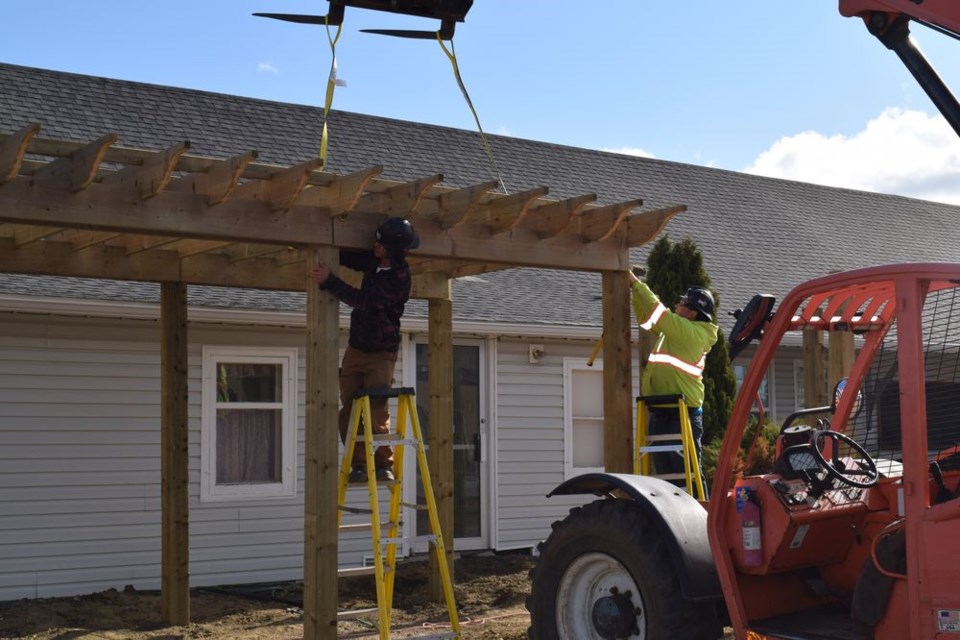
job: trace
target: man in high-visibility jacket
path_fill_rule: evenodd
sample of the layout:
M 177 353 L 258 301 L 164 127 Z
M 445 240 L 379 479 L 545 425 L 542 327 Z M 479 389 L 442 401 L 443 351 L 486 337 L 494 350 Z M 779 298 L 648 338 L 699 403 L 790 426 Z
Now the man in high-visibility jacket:
M 653 332 L 656 342 L 642 376 L 641 395 L 650 396 L 683 394 L 688 410 L 699 463 L 702 449 L 704 388 L 703 375 L 707 354 L 717 339 L 719 327 L 713 323 L 714 300 L 710 291 L 701 287 L 690 287 L 671 311 L 665 307 L 654 293 L 630 270 L 632 305 L 640 327 Z M 671 408 L 649 407 L 648 433 L 654 435 L 680 433 L 679 414 L 675 406 Z M 683 460 L 674 453 L 653 453 L 653 460 L 658 474 L 683 473 Z

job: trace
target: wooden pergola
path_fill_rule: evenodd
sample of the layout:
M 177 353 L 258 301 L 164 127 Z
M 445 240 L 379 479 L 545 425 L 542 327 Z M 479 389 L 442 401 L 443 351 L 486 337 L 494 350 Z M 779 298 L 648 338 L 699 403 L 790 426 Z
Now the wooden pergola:
M 605 464 L 609 471 L 629 472 L 632 433 L 631 324 L 628 290 L 629 249 L 649 242 L 684 205 L 634 213 L 642 204 L 641 199 L 599 207 L 594 193 L 563 200 L 549 199 L 547 186 L 509 195 L 494 192 L 495 180 L 459 189 L 444 187 L 439 173 L 404 183 L 379 178 L 383 168 L 377 165 L 345 176 L 323 172 L 317 158 L 292 166 L 258 164 L 256 151 L 225 159 L 190 155 L 188 141 L 160 150 L 121 148 L 114 132 L 86 144 L 41 138 L 39 124 L 28 124 L 18 131 L 0 135 L 0 272 L 145 281 L 161 283 L 161 403 L 162 602 L 164 619 L 171 624 L 189 623 L 189 551 L 186 285 L 195 284 L 306 292 L 306 403 L 304 526 L 304 638 L 336 638 L 337 602 L 337 485 L 339 437 L 335 426 L 338 410 L 339 302 L 310 283 L 309 272 L 317 260 L 336 266 L 339 248 L 370 248 L 374 230 L 386 216 L 399 215 L 413 220 L 422 242 L 409 259 L 414 278 L 413 297 L 429 300 L 429 413 L 439 425 L 452 424 L 452 278 L 518 266 L 600 272 L 602 276 L 605 442 Z M 436 428 L 430 430 L 431 469 L 444 537 L 453 540 L 452 433 Z M 441 598 L 435 571 L 432 597 Z

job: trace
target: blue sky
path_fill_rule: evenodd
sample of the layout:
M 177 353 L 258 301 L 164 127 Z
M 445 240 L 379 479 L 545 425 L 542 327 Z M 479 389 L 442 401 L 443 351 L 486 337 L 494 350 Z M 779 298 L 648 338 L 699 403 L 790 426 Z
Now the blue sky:
M 476 0 L 454 39 L 460 69 L 486 132 L 833 185 L 960 203 L 960 142 L 894 54 L 869 35 L 860 20 L 840 17 L 835 0 L 739 0 L 733 4 L 705 0 Z M 9 63 L 304 104 L 322 105 L 331 56 L 325 29 L 252 17 L 254 11 L 324 14 L 326 0 L 3 0 L 4 36 L 0 41 L 0 60 Z M 360 33 L 358 29 L 376 27 L 437 29 L 434 21 L 348 8 L 337 50 L 338 76 L 347 85 L 336 90 L 334 108 L 473 130 L 476 126 L 453 78 L 450 63 L 434 41 L 402 40 Z M 960 42 L 915 25 L 914 38 L 956 95 L 960 92 Z

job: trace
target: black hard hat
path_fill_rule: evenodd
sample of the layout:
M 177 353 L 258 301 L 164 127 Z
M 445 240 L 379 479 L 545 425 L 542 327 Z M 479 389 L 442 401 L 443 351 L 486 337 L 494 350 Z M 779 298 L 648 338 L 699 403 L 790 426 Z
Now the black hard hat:
M 700 287 L 690 287 L 680 299 L 685 306 L 695 311 L 709 321 L 712 321 L 714 309 L 714 299 L 712 293 L 707 289 Z
M 384 221 L 376 230 L 375 239 L 389 251 L 406 251 L 417 248 L 420 243 L 419 236 L 408 220 L 400 217 L 391 217 Z

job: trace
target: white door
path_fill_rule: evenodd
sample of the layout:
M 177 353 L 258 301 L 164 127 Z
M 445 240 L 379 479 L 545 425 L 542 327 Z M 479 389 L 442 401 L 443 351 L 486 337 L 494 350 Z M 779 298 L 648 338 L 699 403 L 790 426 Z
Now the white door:
M 487 502 L 486 490 L 488 473 L 486 460 L 484 456 L 488 422 L 486 415 L 486 378 L 484 374 L 484 351 L 479 341 L 455 343 L 453 349 L 453 425 L 454 521 L 455 550 L 487 549 L 487 528 L 486 524 Z M 426 441 L 430 430 L 428 410 L 428 361 L 426 344 L 416 343 L 415 350 L 416 388 L 417 409 Z M 427 511 L 418 511 L 416 521 L 416 536 L 430 533 Z M 417 478 L 417 504 L 424 504 L 422 485 Z M 414 544 L 414 551 L 421 552 L 429 550 L 426 543 Z

